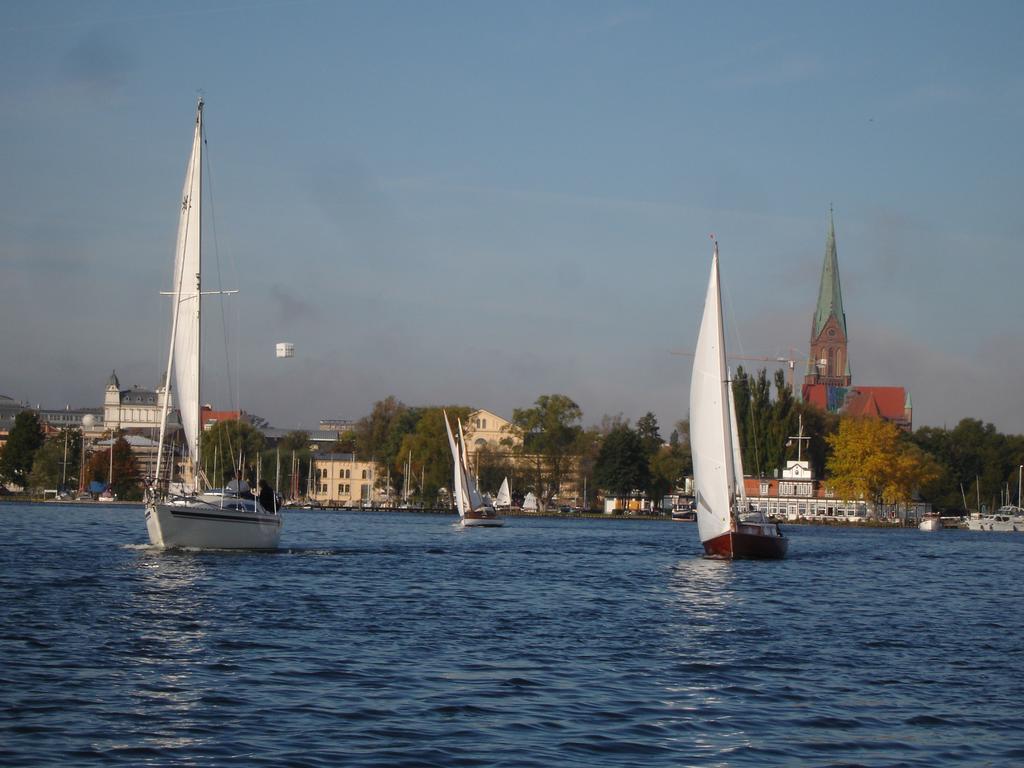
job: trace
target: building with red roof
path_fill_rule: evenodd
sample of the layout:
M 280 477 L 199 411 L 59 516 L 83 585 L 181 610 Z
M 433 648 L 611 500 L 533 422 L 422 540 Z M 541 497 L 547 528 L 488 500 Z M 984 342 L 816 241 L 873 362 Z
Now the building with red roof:
M 801 393 L 804 401 L 821 409 L 846 416 L 880 418 L 893 422 L 907 431 L 912 430 L 912 403 L 910 395 L 903 387 L 853 385 L 848 350 L 848 334 L 840 281 L 833 212 L 830 208 L 829 225 L 818 299 L 812 321 L 809 362 Z

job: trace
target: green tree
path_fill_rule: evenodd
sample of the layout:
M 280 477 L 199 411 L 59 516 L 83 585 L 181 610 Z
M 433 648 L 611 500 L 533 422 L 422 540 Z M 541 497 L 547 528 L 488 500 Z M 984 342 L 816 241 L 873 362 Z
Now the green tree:
M 646 489 L 649 481 L 649 457 L 640 434 L 626 426 L 615 427 L 604 440 L 601 446 L 594 469 L 595 483 L 610 495 L 624 497 L 637 490 Z
M 46 440 L 41 448 L 36 452 L 29 480 L 29 487 L 36 489 L 57 489 L 66 490 L 66 487 L 77 487 L 81 454 L 81 432 L 77 429 L 65 429 Z
M 912 436 L 913 442 L 934 459 L 940 470 L 940 476 L 922 490 L 935 506 L 947 509 L 963 509 L 965 498 L 968 508 L 973 508 L 979 502 L 992 506 L 998 504 L 1000 493 L 1009 486 L 1012 498 L 1016 498 L 1018 470 L 1024 459 L 1024 436 L 1000 434 L 992 424 L 966 417 L 952 429 L 928 427 L 919 428 Z
M 0 478 L 7 482 L 12 482 L 22 487 L 27 487 L 35 455 L 44 442 L 44 434 L 36 412 L 29 410 L 19 412 L 8 435 L 6 444 L 0 452 Z
M 576 456 L 576 485 L 580 493 L 579 503 L 586 509 L 590 508 L 592 500 L 596 497 L 595 478 L 595 470 L 600 450 L 606 435 L 599 427 L 592 427 L 580 432 L 572 453 Z
M 511 421 L 512 428 L 522 439 L 521 452 L 531 468 L 530 481 L 541 509 L 545 509 L 550 499 L 558 493 L 562 482 L 571 466 L 574 446 L 582 430 L 578 423 L 583 416 L 579 406 L 567 396 L 559 394 L 538 396 L 533 408 L 514 409 Z
M 495 495 L 503 480 L 514 475 L 513 466 L 506 451 L 489 445 L 483 445 L 476 450 L 473 469 L 479 481 L 480 489 Z
M 649 456 L 653 456 L 663 444 L 656 416 L 652 412 L 648 412 L 637 421 L 636 432 L 641 442 L 644 452 Z
M 203 471 L 211 485 L 217 486 L 235 470 L 245 472 L 247 466 L 254 466 L 260 458 L 265 444 L 264 434 L 243 420 L 224 420 L 216 423 L 209 429 L 204 431 L 200 437 L 200 461 Z
M 287 498 L 300 498 L 306 495 L 310 482 L 311 460 L 310 440 L 308 432 L 301 430 L 293 430 L 282 437 L 274 448 L 263 451 L 263 464 L 262 475 L 269 480 L 278 477 L 278 462 L 280 462 L 279 483 L 281 487 L 276 490 Z
M 418 487 L 418 500 L 427 505 L 438 504 L 439 490 L 443 488 L 450 493 L 453 477 L 453 464 L 444 422 L 443 410 L 447 411 L 453 430 L 457 428 L 454 423 L 457 418 L 466 421 L 471 410 L 466 406 L 424 407 L 414 429 L 404 437 L 397 454 L 408 457 L 411 453 L 413 484 Z
M 682 485 L 685 477 L 692 471 L 692 464 L 689 452 L 684 450 L 678 442 L 674 445 L 662 446 L 656 454 L 650 458 L 649 464 L 651 479 L 652 498 L 656 503 L 661 501 L 665 494 Z

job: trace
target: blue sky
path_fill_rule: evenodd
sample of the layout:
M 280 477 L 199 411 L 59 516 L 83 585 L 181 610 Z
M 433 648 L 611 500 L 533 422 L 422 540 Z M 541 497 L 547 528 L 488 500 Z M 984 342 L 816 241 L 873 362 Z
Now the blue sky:
M 155 385 L 165 362 L 170 309 L 158 291 L 168 288 L 177 212 L 197 93 L 204 92 L 216 244 L 208 227 L 207 265 L 243 292 L 225 306 L 237 393 L 223 384 L 224 331 L 210 328 L 207 399 L 224 408 L 233 399 L 279 426 L 315 427 L 321 417 L 358 418 L 389 393 L 410 404 L 467 403 L 507 415 L 544 393 L 563 392 L 580 402 L 588 425 L 617 412 L 633 420 L 651 409 L 665 428 L 686 415 L 690 361 L 669 351 L 693 349 L 715 231 L 721 245 L 730 352 L 754 356 L 806 354 L 824 249 L 829 205 L 833 205 L 855 385 L 905 385 L 913 394 L 916 425 L 952 425 L 967 416 L 993 421 L 1002 432 L 1024 432 L 1022 310 L 1024 59 L 1021 3 L 340 2 L 262 0 L 41 2 L 0 5 L 0 276 L 0 393 L 49 406 L 98 404 L 111 368 L 127 384 Z M 277 341 L 296 343 L 295 359 L 274 359 Z

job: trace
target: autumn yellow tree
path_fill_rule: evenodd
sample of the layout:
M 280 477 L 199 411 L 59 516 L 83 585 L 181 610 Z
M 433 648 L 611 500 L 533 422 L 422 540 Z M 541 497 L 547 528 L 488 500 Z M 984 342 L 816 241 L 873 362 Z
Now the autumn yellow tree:
M 827 465 L 829 487 L 839 496 L 850 498 L 862 498 L 871 502 L 877 515 L 882 503 L 895 504 L 909 501 L 914 491 L 922 485 L 935 479 L 938 469 L 934 461 L 915 446 L 904 439 L 903 435 L 893 423 L 881 419 L 863 418 L 845 418 L 840 421 L 839 431 L 827 438 L 833 452 Z

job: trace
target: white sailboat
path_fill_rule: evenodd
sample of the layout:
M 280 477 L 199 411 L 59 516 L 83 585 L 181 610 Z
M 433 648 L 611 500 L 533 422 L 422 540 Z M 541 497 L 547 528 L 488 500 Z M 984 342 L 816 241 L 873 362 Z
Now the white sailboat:
M 744 492 L 742 462 L 737 431 L 734 400 L 727 370 L 720 288 L 718 243 L 715 242 L 705 305 L 695 351 L 690 393 L 690 418 L 696 509 L 699 534 L 706 554 L 726 558 L 783 558 L 789 543 L 777 525 L 767 520 L 762 513 L 750 509 Z
M 461 420 L 457 420 L 458 433 L 459 439 L 457 444 L 445 411 L 443 412 L 448 439 L 453 461 L 453 490 L 457 509 L 463 526 L 484 527 L 497 527 L 503 525 L 503 521 L 498 515 L 493 505 L 485 501 L 472 477 L 467 470 L 468 464 L 466 450 L 466 443 L 462 427 Z
M 203 102 L 200 98 L 197 107 L 192 148 L 187 167 L 180 213 L 172 291 L 172 328 L 163 394 L 162 417 L 155 483 L 147 490 L 146 521 L 150 542 L 157 547 L 272 549 L 277 547 L 282 526 L 281 515 L 266 509 L 252 495 L 223 489 L 203 489 L 199 447 L 200 425 L 200 385 L 201 295 L 226 292 L 202 291 L 202 190 Z M 160 477 L 169 403 L 170 378 L 172 369 L 191 468 L 192 480 L 177 486 L 177 493 L 169 493 L 171 477 Z
M 496 509 L 506 509 L 510 508 L 512 502 L 508 478 L 505 477 L 500 487 L 495 500 L 494 505 Z

